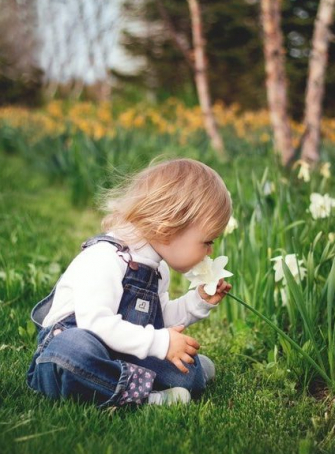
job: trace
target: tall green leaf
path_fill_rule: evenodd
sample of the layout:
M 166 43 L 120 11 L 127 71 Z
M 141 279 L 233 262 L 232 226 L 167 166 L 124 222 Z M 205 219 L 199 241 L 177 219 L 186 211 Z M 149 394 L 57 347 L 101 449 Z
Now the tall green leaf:
M 314 334 L 314 329 L 307 311 L 305 305 L 304 297 L 300 288 L 294 278 L 290 270 L 284 260 L 282 260 L 282 264 L 284 273 L 288 288 L 295 303 L 299 311 L 304 322 L 304 325 L 309 337 L 309 339 L 312 343 L 318 362 L 320 366 L 324 372 L 326 371 Z
M 320 375 L 327 383 L 330 387 L 334 387 L 335 383 L 327 374 L 325 370 L 321 368 L 307 352 L 302 348 L 282 330 L 270 320 L 265 316 L 254 308 L 246 303 L 242 300 L 231 293 L 227 293 L 227 295 L 234 299 L 254 313 L 269 325 L 281 336 L 296 350 L 314 367 L 316 371 L 318 371 Z

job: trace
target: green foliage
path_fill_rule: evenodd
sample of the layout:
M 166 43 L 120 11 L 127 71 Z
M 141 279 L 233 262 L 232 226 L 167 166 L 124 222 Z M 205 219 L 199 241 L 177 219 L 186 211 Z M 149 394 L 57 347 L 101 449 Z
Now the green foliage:
M 45 136 L 38 140 L 30 143 L 25 136 L 14 128 L 0 125 L 0 149 L 7 154 L 18 154 L 25 158 L 28 164 L 50 178 L 52 182 L 57 183 L 67 182 L 71 189 L 71 199 L 74 206 L 83 207 L 91 204 L 94 197 L 99 189 L 113 185 L 119 181 L 122 176 L 135 171 L 145 166 L 156 156 L 187 156 L 196 159 L 200 159 L 210 165 L 223 169 L 223 164 L 218 162 L 204 132 L 195 133 L 185 146 L 180 144 L 175 136 L 166 134 L 157 134 L 155 130 L 130 130 L 119 128 L 114 138 L 103 137 L 97 141 L 80 132 L 72 133 L 68 132 L 54 137 Z M 245 154 L 251 155 L 253 150 L 251 145 L 244 141 L 237 140 L 234 136 L 227 134 L 226 144 L 232 157 L 238 148 L 242 147 Z M 257 156 L 266 156 L 268 151 L 265 146 L 257 150 Z

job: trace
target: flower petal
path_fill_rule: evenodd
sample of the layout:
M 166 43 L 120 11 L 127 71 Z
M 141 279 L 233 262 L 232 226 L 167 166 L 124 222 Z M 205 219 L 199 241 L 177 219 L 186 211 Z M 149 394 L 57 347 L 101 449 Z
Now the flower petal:
M 233 273 L 229 272 L 231 271 L 226 270 L 222 270 L 222 276 L 219 278 L 224 278 L 233 276 Z
M 204 288 L 205 292 L 209 295 L 212 296 L 216 293 L 217 283 L 218 282 L 212 282 L 210 283 L 205 285 Z
M 228 257 L 226 256 L 220 256 L 216 258 L 215 258 L 213 262 L 213 268 L 217 269 L 215 268 L 218 268 L 216 267 L 223 268 L 227 265 L 228 261 Z
M 189 288 L 189 289 L 197 287 L 197 286 L 202 284 L 204 283 L 203 279 L 199 278 L 201 277 L 195 276 L 197 277 L 192 278 L 191 281 Z

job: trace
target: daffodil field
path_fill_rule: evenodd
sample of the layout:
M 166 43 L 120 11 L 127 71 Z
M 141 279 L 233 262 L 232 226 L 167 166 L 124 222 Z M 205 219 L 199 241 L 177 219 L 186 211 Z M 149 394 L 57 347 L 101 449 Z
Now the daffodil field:
M 100 192 L 105 188 L 118 183 L 123 176 L 145 166 L 157 156 L 170 157 L 184 156 L 201 160 L 218 171 L 225 181 L 233 200 L 233 215 L 223 236 L 215 241 L 213 257 L 224 255 L 228 257 L 227 270 L 234 274 L 227 279 L 234 288 L 204 324 L 204 328 L 191 327 L 192 336 L 199 336 L 213 353 L 222 333 L 227 333 L 243 345 L 229 353 L 240 357 L 244 365 L 269 380 L 282 380 L 298 393 L 315 395 L 318 399 L 332 399 L 335 392 L 335 189 L 334 179 L 335 159 L 335 119 L 324 119 L 322 125 L 322 151 L 320 164 L 313 168 L 298 160 L 290 170 L 282 168 L 273 150 L 268 112 L 243 112 L 236 106 L 215 105 L 215 113 L 226 147 L 226 161 L 220 161 L 210 147 L 202 125 L 201 113 L 199 107 L 187 107 L 178 100 L 171 98 L 159 107 L 147 104 L 121 105 L 54 101 L 39 110 L 12 107 L 0 108 L 0 157 L 7 167 L 2 169 L 4 180 L 17 177 L 16 190 L 25 191 L 17 160 L 37 175 L 48 180 L 47 187 L 59 189 L 59 198 L 67 197 L 72 215 L 64 213 L 64 224 L 48 255 L 39 250 L 37 234 L 30 234 L 37 251 L 21 264 L 15 251 L 25 231 L 38 232 L 33 215 L 38 208 L 26 208 L 28 214 L 15 214 L 15 220 L 7 210 L 1 213 L 2 234 L 0 256 L 0 309 L 14 320 L 19 337 L 15 348 L 34 348 L 34 330 L 28 321 L 28 307 L 20 308 L 20 300 L 36 301 L 53 285 L 75 251 L 74 238 L 79 245 L 89 235 L 98 234 L 100 217 L 97 207 Z M 172 272 L 171 292 L 174 297 L 186 291 L 191 283 L 184 277 Z M 56 197 L 42 215 L 46 223 L 51 222 L 59 203 Z M 8 327 L 6 340 L 0 342 L 0 350 L 11 351 L 10 340 L 12 331 Z M 2 207 L 11 205 L 8 196 L 16 192 L 3 187 Z M 302 125 L 292 122 L 295 144 L 299 143 Z M 83 224 L 73 233 L 71 225 L 79 219 Z M 330 446 L 332 442 L 326 436 L 323 447 Z M 71 237 L 72 246 L 67 248 L 67 237 Z M 301 453 L 329 451 L 302 450 Z
M 96 104 L 89 102 L 72 103 L 68 101 L 52 101 L 44 108 L 33 112 L 26 108 L 9 106 L 0 108 L 0 118 L 1 122 L 32 135 L 31 139 L 34 143 L 44 136 L 56 137 L 66 132 L 74 133 L 80 131 L 95 139 L 100 139 L 104 137 L 115 137 L 120 127 L 129 130 L 150 130 L 161 134 L 176 135 L 178 142 L 182 145 L 186 143 L 193 134 L 203 130 L 203 121 L 200 106 L 186 107 L 178 98 L 169 98 L 166 102 L 155 107 L 145 102 L 123 106 L 115 106 L 108 102 Z M 237 104 L 226 106 L 218 101 L 213 108 L 218 125 L 223 128 L 231 128 L 237 137 L 251 141 L 254 146 L 260 143 L 267 143 L 271 141 L 270 120 L 268 112 L 263 110 L 257 112 L 241 111 Z M 324 118 L 322 122 L 322 134 L 325 141 L 335 142 L 335 118 Z M 291 125 L 294 136 L 294 146 L 298 145 L 304 126 L 291 120 Z

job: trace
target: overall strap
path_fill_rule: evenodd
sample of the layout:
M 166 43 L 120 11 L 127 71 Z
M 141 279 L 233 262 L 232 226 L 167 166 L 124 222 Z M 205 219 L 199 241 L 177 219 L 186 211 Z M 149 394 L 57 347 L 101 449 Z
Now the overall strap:
M 120 257 L 126 262 L 131 269 L 137 271 L 139 266 L 137 262 L 134 262 L 128 246 L 123 244 L 116 239 L 108 235 L 101 234 L 90 238 L 81 245 L 82 249 L 89 247 L 96 244 L 101 241 L 107 242 L 113 245 L 117 248 L 117 252 Z M 129 260 L 126 260 L 122 253 L 127 253 Z
M 113 245 L 117 248 L 118 252 L 128 252 L 129 254 L 129 247 L 126 245 L 120 244 L 122 243 L 118 241 L 114 238 L 108 235 L 101 234 L 90 238 L 83 243 L 82 242 L 81 248 L 84 249 L 93 245 L 97 244 L 98 242 L 103 241 L 107 242 Z

